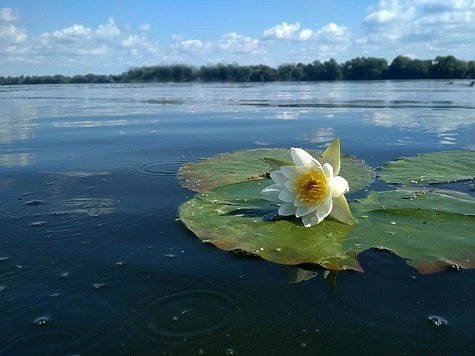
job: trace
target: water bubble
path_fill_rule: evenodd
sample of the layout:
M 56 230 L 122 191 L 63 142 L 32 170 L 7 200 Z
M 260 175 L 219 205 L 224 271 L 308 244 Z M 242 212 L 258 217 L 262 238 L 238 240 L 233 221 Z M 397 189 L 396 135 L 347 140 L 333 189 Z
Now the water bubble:
M 43 203 L 43 201 L 35 199 L 33 200 L 31 200 L 25 203 L 27 205 L 29 205 L 34 206 L 39 205 Z
M 104 287 L 105 285 L 105 283 L 94 283 L 93 282 L 92 287 L 96 289 L 100 289 Z
M 60 277 L 65 279 L 70 277 L 71 273 L 69 272 L 65 272 L 61 274 Z
M 33 321 L 33 325 L 38 327 L 42 327 L 48 324 L 51 320 L 52 319 L 48 316 L 40 316 Z
M 429 316 L 428 320 L 432 322 L 433 325 L 437 327 L 447 326 L 448 325 L 448 321 L 445 319 L 439 316 Z
M 453 264 L 449 266 L 449 270 L 456 271 L 462 271 L 463 269 L 460 265 L 456 264 Z
M 67 214 L 67 212 L 65 211 L 54 211 L 50 213 L 50 215 L 55 216 L 63 216 Z
M 230 348 L 229 348 L 227 349 L 226 350 L 226 355 L 234 355 L 236 353 L 234 349 Z
M 46 223 L 46 221 L 37 221 L 33 222 L 29 225 L 32 227 L 40 227 L 45 225 Z

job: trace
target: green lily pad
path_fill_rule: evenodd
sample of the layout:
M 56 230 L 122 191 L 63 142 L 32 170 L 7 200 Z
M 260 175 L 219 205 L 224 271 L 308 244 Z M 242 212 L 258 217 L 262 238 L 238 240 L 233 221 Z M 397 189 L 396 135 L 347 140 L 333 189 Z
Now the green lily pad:
M 401 184 L 422 184 L 443 183 L 469 179 L 473 178 L 475 174 L 475 151 L 450 151 L 422 154 L 416 156 L 406 157 L 393 161 L 389 162 L 381 169 L 380 176 L 386 183 Z
M 440 191 L 434 190 L 430 192 L 407 190 L 396 190 L 383 192 L 371 192 L 368 197 L 360 202 L 354 202 L 350 206 L 355 217 L 359 218 L 360 225 L 349 233 L 344 244 L 345 249 L 354 249 L 359 252 L 371 247 L 386 249 L 405 259 L 407 263 L 422 273 L 433 273 L 452 267 L 475 268 L 475 216 L 475 199 L 469 195 L 452 191 Z
M 421 192 L 410 190 L 371 192 L 368 197 L 360 201 L 349 203 L 355 217 L 359 218 L 359 224 L 353 227 L 341 224 L 330 219 L 310 228 L 304 228 L 299 219 L 274 219 L 277 208 L 274 204 L 259 198 L 260 190 L 271 184 L 271 180 L 257 180 L 223 186 L 204 192 L 180 207 L 180 220 L 203 241 L 211 243 L 224 250 L 239 250 L 249 254 L 256 255 L 273 262 L 292 265 L 314 263 L 331 270 L 352 269 L 362 271 L 356 255 L 360 252 L 375 247 L 393 251 L 422 273 L 436 272 L 453 265 L 468 268 L 475 268 L 475 217 L 475 199 L 468 195 L 454 192 Z
M 342 250 L 342 238 L 353 228 L 331 220 L 327 220 L 311 228 L 305 228 L 298 219 L 272 219 L 277 211 L 275 204 L 259 198 L 260 191 L 273 182 L 267 179 L 238 183 L 219 187 L 209 191 L 201 193 L 195 198 L 184 203 L 180 209 L 180 220 L 203 241 L 211 243 L 224 250 L 238 250 L 245 253 L 260 256 L 267 260 L 278 263 L 293 265 L 308 263 L 319 264 L 328 269 L 352 269 L 361 270 L 355 256 L 350 250 L 348 255 Z
M 289 161 L 292 165 L 292 161 L 289 149 L 252 149 L 223 154 L 196 162 L 187 163 L 180 168 L 179 179 L 181 185 L 193 191 L 202 192 L 224 185 L 252 180 L 264 179 L 266 173 L 271 167 L 268 162 L 273 160 L 282 161 Z M 343 177 L 350 182 L 350 191 L 356 191 L 362 189 L 373 182 L 374 178 L 374 171 L 361 161 L 348 155 L 341 156 L 341 169 L 339 175 Z M 309 150 L 308 152 L 317 158 L 321 156 L 321 152 Z

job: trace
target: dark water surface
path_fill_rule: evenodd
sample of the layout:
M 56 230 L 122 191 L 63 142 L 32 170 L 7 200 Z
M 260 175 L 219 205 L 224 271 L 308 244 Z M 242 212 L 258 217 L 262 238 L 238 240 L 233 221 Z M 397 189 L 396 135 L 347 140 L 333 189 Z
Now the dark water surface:
M 343 152 L 354 155 L 374 167 L 401 156 L 452 149 L 475 149 L 475 90 L 462 81 L 451 84 L 442 81 L 348 82 L 308 84 L 225 85 L 217 84 L 16 86 L 0 88 L 0 355 L 250 355 L 435 354 L 475 354 L 475 270 L 453 270 L 423 276 L 390 253 L 370 249 L 359 256 L 365 272 L 339 272 L 336 291 L 323 279 L 324 270 L 316 268 L 317 277 L 297 284 L 288 282 L 295 268 L 224 252 L 202 243 L 176 219 L 179 205 L 195 194 L 179 186 L 175 173 L 183 163 L 223 152 L 260 147 L 300 147 L 321 149 L 336 137 L 341 137 Z M 460 188 L 470 190 L 468 182 Z

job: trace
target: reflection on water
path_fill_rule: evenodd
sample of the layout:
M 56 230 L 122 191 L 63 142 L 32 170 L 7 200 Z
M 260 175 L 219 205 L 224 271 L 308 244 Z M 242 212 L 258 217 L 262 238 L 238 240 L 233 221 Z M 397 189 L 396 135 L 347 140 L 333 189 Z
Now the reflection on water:
M 307 132 L 305 132 L 302 136 L 302 140 L 313 144 L 321 144 L 329 142 L 331 142 L 336 138 L 332 127 L 324 127 L 318 129 Z
M 36 159 L 36 155 L 33 153 L 3 153 L 1 154 L 0 155 L 0 166 L 4 166 L 10 168 L 17 166 L 28 166 L 32 164 Z
M 377 111 L 366 113 L 363 122 L 371 125 L 392 128 L 403 128 L 407 130 L 424 130 L 431 133 L 435 133 L 440 138 L 439 142 L 442 144 L 452 144 L 456 141 L 457 131 L 466 128 L 474 127 L 475 121 L 475 117 L 473 112 L 469 111 L 464 111 L 450 110 L 446 107 L 443 112 L 431 112 L 416 110 L 400 110 L 396 112 L 390 111 Z
M 442 150 L 475 148 L 475 109 L 472 88 L 435 81 L 404 82 L 345 82 L 325 83 L 89 85 L 2 87 L 0 99 L 0 355 L 46 354 L 51 355 L 86 354 L 298 354 L 323 354 L 378 353 L 384 348 L 389 354 L 475 353 L 472 341 L 475 284 L 474 271 L 453 271 L 422 277 L 395 256 L 372 250 L 361 255 L 365 273 L 339 273 L 338 281 L 317 268 L 306 271 L 220 251 L 200 242 L 176 220 L 179 205 L 195 194 L 180 187 L 175 177 L 179 167 L 185 162 L 239 149 L 302 146 L 320 150 L 336 137 L 341 137 L 344 153 L 352 154 L 374 166 L 403 155 Z

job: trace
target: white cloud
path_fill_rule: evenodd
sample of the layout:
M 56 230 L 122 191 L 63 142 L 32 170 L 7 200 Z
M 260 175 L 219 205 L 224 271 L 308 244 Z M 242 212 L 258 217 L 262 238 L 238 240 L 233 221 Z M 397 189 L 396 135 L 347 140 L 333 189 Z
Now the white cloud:
M 146 32 L 150 31 L 151 27 L 150 24 L 144 24 L 140 26 L 139 29 L 140 30 Z
M 50 37 L 59 40 L 69 42 L 73 42 L 82 39 L 86 39 L 92 35 L 93 31 L 89 28 L 79 25 L 75 24 L 70 27 L 60 30 L 55 31 L 51 34 L 45 33 L 45 37 Z
M 264 30 L 264 38 L 270 39 L 274 39 L 283 40 L 292 39 L 297 31 L 300 29 L 300 23 L 297 22 L 293 24 L 288 24 L 284 21 L 283 23 L 271 28 Z
M 178 50 L 186 52 L 195 53 L 203 52 L 205 50 L 209 49 L 210 45 L 210 44 L 204 42 L 198 39 L 192 39 L 188 40 L 184 40 L 179 42 L 172 47 Z
M 329 23 L 328 25 L 324 26 L 319 30 L 317 31 L 316 35 L 315 35 L 317 39 L 326 43 L 336 43 L 347 42 L 350 40 L 351 34 L 347 27 L 333 23 Z
M 225 51 L 236 53 L 242 52 L 243 53 L 258 53 L 260 49 L 260 43 L 257 39 L 253 39 L 249 37 L 235 33 L 229 33 L 222 36 L 218 43 L 219 48 Z
M 1 44 L 14 43 L 20 43 L 26 41 L 28 37 L 26 31 L 24 30 L 19 29 L 15 26 L 11 24 L 9 25 L 0 25 L 0 46 Z
M 22 68 L 19 74 L 53 74 L 57 73 L 70 74 L 78 74 L 90 72 L 110 72 L 110 68 L 115 67 L 114 71 L 126 70 L 130 65 L 137 65 L 137 61 L 146 64 L 156 63 L 161 50 L 158 44 L 148 36 L 149 25 L 134 29 L 119 28 L 112 17 L 108 21 L 95 27 L 88 27 L 78 23 L 59 29 L 29 37 L 27 32 L 10 23 L 0 23 L 0 65 L 12 71 L 16 68 Z M 0 13 L 1 19 L 15 19 L 12 12 L 2 10 Z M 35 63 L 34 68 L 29 64 Z M 64 71 L 73 71 L 68 73 Z
M 457 51 L 467 48 L 475 36 L 475 0 L 381 0 L 377 6 L 369 9 L 368 15 L 363 19 L 363 24 L 367 31 L 363 38 L 358 39 L 358 43 L 364 44 L 367 51 L 383 50 L 398 51 L 403 48 L 407 51 L 434 51 L 434 54 L 452 54 L 457 55 Z
M 13 11 L 11 8 L 0 8 L 0 53 L 4 53 L 9 55 L 16 54 L 24 53 L 25 51 L 23 44 L 28 40 L 28 35 L 26 31 L 15 26 L 10 23 L 19 19 L 19 18 Z
M 301 31 L 300 32 L 298 36 L 298 39 L 302 41 L 307 41 L 312 39 L 315 35 L 314 31 L 310 29 L 304 29 Z
M 11 8 L 0 8 L 0 22 L 11 22 L 15 21 L 19 19 L 19 16 L 15 14 Z
M 95 31 L 95 35 L 99 38 L 110 40 L 111 40 L 117 37 L 121 34 L 121 30 L 116 26 L 114 20 L 110 17 L 106 25 L 99 25 L 97 29 Z
M 77 50 L 77 54 L 84 55 L 91 55 L 98 56 L 105 55 L 109 53 L 109 47 L 105 45 L 101 45 L 101 46 L 94 48 L 80 48 Z

